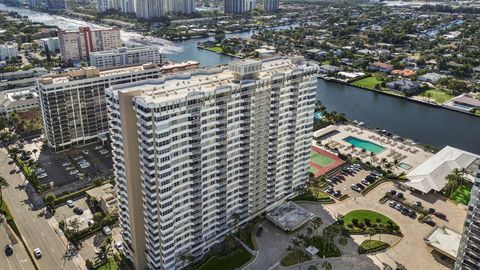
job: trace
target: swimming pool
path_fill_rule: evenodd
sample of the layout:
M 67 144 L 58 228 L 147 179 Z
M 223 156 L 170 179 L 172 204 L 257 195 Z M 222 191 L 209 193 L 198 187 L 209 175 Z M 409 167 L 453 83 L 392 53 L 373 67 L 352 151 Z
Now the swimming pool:
M 378 154 L 384 151 L 386 149 L 385 148 L 377 144 L 373 143 L 369 141 L 363 140 L 356 137 L 350 136 L 343 140 L 353 145 L 358 148 L 364 149 L 369 152 L 374 152 L 372 153 Z

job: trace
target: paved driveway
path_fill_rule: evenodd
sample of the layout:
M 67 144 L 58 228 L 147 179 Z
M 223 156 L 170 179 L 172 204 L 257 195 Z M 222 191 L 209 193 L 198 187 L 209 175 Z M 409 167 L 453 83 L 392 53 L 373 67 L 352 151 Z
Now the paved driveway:
M 18 270 L 16 269 L 25 270 L 31 270 L 35 269 L 33 264 L 28 255 L 22 243 L 17 238 L 12 231 L 7 232 L 7 230 L 11 230 L 11 229 L 7 227 L 6 222 L 3 222 L 0 226 L 0 248 L 4 248 L 8 244 L 12 244 L 14 253 L 10 256 L 6 256 L 6 255 L 2 250 L 0 256 L 0 269 L 11 270 Z

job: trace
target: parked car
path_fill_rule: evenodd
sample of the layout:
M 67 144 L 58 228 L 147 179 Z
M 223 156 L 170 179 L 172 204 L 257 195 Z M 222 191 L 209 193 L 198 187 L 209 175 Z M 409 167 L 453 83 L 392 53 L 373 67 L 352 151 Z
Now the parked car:
M 436 212 L 437 211 L 433 208 L 428 208 L 427 211 L 428 214 L 432 214 Z
M 79 166 L 83 169 L 85 169 L 91 166 L 89 163 L 87 164 L 82 164 Z
M 13 160 L 9 160 L 8 163 L 10 165 L 14 164 L 14 161 Z
M 115 242 L 115 248 L 120 251 L 121 250 L 123 250 L 123 246 L 122 242 Z
M 94 224 L 94 220 L 90 219 L 87 224 L 89 225 L 87 226 L 92 226 Z
M 326 180 L 327 184 L 332 185 L 333 185 L 333 181 L 329 179 Z
M 5 247 L 5 252 L 6 256 L 11 256 L 13 253 L 13 248 L 11 244 L 7 244 Z
M 82 152 L 84 155 L 88 155 L 89 153 L 89 151 L 87 150 L 82 150 Z
M 103 149 L 103 146 L 99 145 L 97 145 L 97 147 L 96 145 L 94 149 L 97 150 Z
M 43 173 L 37 176 L 38 179 L 42 179 L 47 177 L 49 176 L 45 173 Z
M 396 195 L 394 195 L 396 198 L 401 199 L 404 197 L 403 194 L 404 193 L 398 192 L 397 191 Z
M 367 188 L 365 186 L 360 183 L 355 184 L 358 185 L 356 186 L 363 190 L 363 189 Z
M 390 193 L 392 195 L 396 195 L 397 193 L 397 191 L 395 190 L 390 190 L 389 194 Z
M 360 181 L 362 182 L 361 183 L 367 186 L 371 183 L 369 182 L 365 179 L 364 179 Z
M 342 180 L 345 180 L 345 176 L 339 173 L 337 173 L 336 176 L 337 177 Z
M 74 171 L 70 171 L 69 174 L 70 175 L 75 175 L 79 173 L 79 171 L 77 170 L 72 170 Z
M 107 236 L 112 234 L 112 233 L 111 229 L 107 226 L 105 226 L 102 228 L 102 232 Z
M 41 248 L 35 248 L 34 250 L 34 254 L 37 259 L 41 258 L 42 257 L 42 253 L 40 249 Z
M 436 222 L 432 221 L 434 220 L 428 219 L 423 221 L 425 222 L 423 223 L 425 223 L 433 227 L 437 226 L 436 225 Z
M 256 236 L 259 237 L 262 235 L 263 231 L 263 227 L 259 227 L 256 232 Z
M 375 181 L 377 178 L 375 176 L 371 175 L 367 175 L 365 178 L 366 180 L 371 181 Z
M 373 171 L 372 174 L 373 175 L 377 176 L 378 177 L 382 177 L 383 175 L 383 174 L 377 171 Z
M 78 215 L 82 215 L 84 211 L 84 210 L 78 207 L 75 207 L 73 210 L 74 213 Z
M 328 194 L 333 194 L 334 192 L 333 187 L 330 187 L 328 188 L 324 191 Z
M 354 184 L 351 186 L 352 190 L 359 192 L 363 191 L 362 190 L 359 186 L 358 188 L 358 184 Z
M 65 170 L 70 171 L 70 170 L 74 170 L 76 168 L 72 166 L 68 166 L 70 167 L 66 167 Z
M 394 201 L 390 201 L 389 204 L 390 207 L 395 208 L 397 205 L 398 204 Z
M 408 215 L 410 211 L 408 210 L 410 209 L 404 208 L 400 211 L 403 215 Z
M 440 212 L 434 212 L 433 215 L 441 219 L 446 220 L 446 215 Z
M 338 198 L 339 197 L 342 195 L 340 190 L 338 190 L 334 192 L 333 195 L 333 196 Z
M 408 216 L 411 218 L 416 218 L 417 215 L 415 211 L 411 210 L 410 211 L 410 212 Z
M 103 155 L 108 154 L 109 151 L 104 149 L 99 151 L 101 155 L 102 154 Z
M 403 207 L 401 204 L 397 204 L 395 207 L 396 210 L 401 211 L 402 211 Z
M 38 168 L 35 170 L 35 174 L 38 175 L 39 175 L 46 172 L 46 170 L 42 168 Z
M 77 156 L 72 159 L 76 161 L 84 158 L 83 157 L 82 155 L 81 155 Z
M 74 206 L 74 202 L 72 200 L 68 200 L 66 203 L 68 207 L 73 208 Z
M 415 204 L 415 206 L 420 207 L 422 206 L 422 203 L 420 201 L 416 201 Z
M 69 162 L 65 162 L 61 164 L 63 165 L 61 166 L 66 167 L 71 165 L 71 163 Z

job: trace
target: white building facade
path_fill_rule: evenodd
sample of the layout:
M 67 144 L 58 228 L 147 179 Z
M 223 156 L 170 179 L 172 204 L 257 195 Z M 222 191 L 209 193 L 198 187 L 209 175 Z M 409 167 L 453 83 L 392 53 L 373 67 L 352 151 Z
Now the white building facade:
M 154 46 L 147 46 L 143 47 L 136 47 L 130 48 L 124 47 L 108 51 L 96 52 L 91 53 L 90 58 L 90 63 L 91 65 L 102 69 L 118 67 L 128 65 L 135 65 L 148 63 L 152 63 L 158 66 L 161 62 L 161 58 L 160 53 L 158 48 Z
M 51 37 L 49 38 L 40 39 L 39 41 L 39 45 L 42 51 L 46 53 L 47 49 L 51 52 L 55 52 L 60 50 L 59 39 L 58 37 Z
M 15 42 L 7 42 L 3 44 L 0 44 L 0 61 L 7 60 L 18 56 L 18 44 Z
M 188 73 L 176 73 L 163 78 L 110 87 L 106 91 L 115 171 L 119 200 L 120 223 L 125 247 L 125 254 L 133 263 L 136 269 L 179 269 L 183 267 L 180 255 L 191 254 L 198 258 L 204 255 L 212 246 L 221 242 L 233 227 L 233 213 L 238 214 L 242 223 L 281 203 L 296 193 L 297 188 L 304 186 L 308 178 L 314 107 L 317 81 L 316 76 L 317 68 L 301 64 L 298 59 L 277 58 L 263 61 L 245 60 L 231 63 L 228 67 L 195 70 Z

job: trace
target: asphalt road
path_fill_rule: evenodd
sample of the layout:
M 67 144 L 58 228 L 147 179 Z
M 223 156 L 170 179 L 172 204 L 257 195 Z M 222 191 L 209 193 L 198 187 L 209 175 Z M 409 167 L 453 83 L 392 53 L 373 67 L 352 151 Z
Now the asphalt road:
M 11 213 L 27 246 L 28 251 L 32 254 L 35 248 L 40 248 L 43 254 L 40 259 L 36 259 L 36 263 L 40 270 L 57 270 L 66 269 L 71 270 L 82 269 L 75 264 L 71 258 L 65 258 L 66 246 L 44 217 L 40 215 L 41 210 L 33 210 L 33 206 L 25 189 L 24 182 L 20 174 L 10 174 L 10 171 L 17 167 L 14 165 L 9 165 L 8 162 L 10 159 L 5 149 L 1 147 L 0 152 L 0 174 L 9 182 L 10 186 L 3 191 L 3 196 L 9 207 Z
M 8 256 L 2 251 L 0 255 L 0 261 L 1 269 L 10 270 L 35 270 L 34 266 L 32 262 L 28 256 L 27 252 L 22 244 L 19 239 L 17 239 L 13 232 L 7 233 L 5 226 L 9 226 L 4 221 L 0 226 L 0 248 L 4 248 L 8 244 L 12 244 L 13 250 L 14 251 L 12 255 Z

